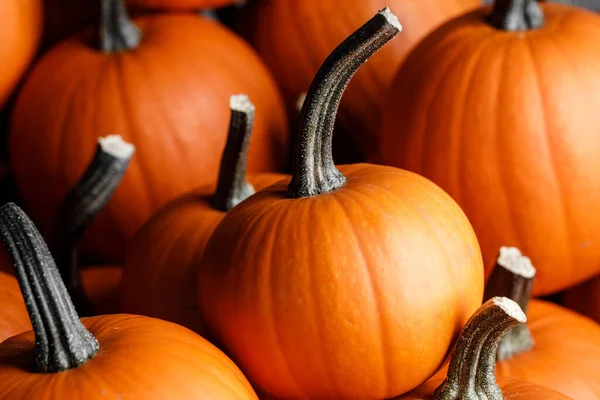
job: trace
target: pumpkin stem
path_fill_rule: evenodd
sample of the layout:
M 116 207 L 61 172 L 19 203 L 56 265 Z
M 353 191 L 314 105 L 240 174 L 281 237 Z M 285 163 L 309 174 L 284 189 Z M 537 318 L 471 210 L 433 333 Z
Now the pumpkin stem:
M 325 61 L 317 73 L 309 89 L 301 112 L 299 132 L 296 143 L 292 179 L 288 189 L 288 197 L 293 198 L 307 197 L 330 192 L 345 185 L 346 178 L 334 165 L 332 154 L 332 138 L 335 120 L 341 97 L 352 77 L 369 58 L 400 32 L 402 28 L 396 16 L 386 7 L 377 13 L 373 18 L 355 32 L 337 47 Z
M 212 201 L 213 208 L 226 212 L 230 210 L 255 192 L 253 186 L 247 181 L 246 176 L 247 159 L 254 119 L 254 106 L 246 95 L 235 95 L 230 98 L 231 114 L 228 137 L 222 157 L 218 182 Z
M 434 397 L 437 400 L 477 400 L 481 399 L 496 400 L 503 400 L 503 393 L 496 383 L 495 374 L 495 356 L 500 340 L 511 328 L 526 321 L 526 317 L 517 303 L 505 297 L 494 297 L 480 307 L 469 320 L 463 329 L 457 341 L 450 363 L 447 377 L 441 385 L 436 389 Z
M 52 250 L 63 279 L 80 315 L 85 316 L 93 315 L 93 308 L 90 301 L 86 295 L 82 285 L 76 247 L 84 232 L 90 225 L 96 216 L 104 207 L 121 181 L 134 151 L 134 146 L 125 142 L 117 135 L 110 135 L 99 139 L 95 155 L 83 175 L 62 201 L 58 210 L 56 227 L 52 237 Z
M 0 208 L 0 235 L 13 262 L 15 271 L 28 311 L 35 335 L 35 363 L 36 373 L 55 373 L 78 367 L 94 356 L 100 348 L 96 339 L 82 324 L 77 314 L 50 253 L 43 239 L 33 223 L 23 211 L 13 203 L 9 203 Z
M 484 295 L 484 300 L 497 296 L 502 296 L 510 298 L 518 304 L 526 314 L 531 295 L 531 292 L 536 271 L 528 257 L 523 256 L 517 248 L 507 247 L 501 247 L 495 266 L 486 285 Z M 531 349 L 533 345 L 533 340 L 529 328 L 525 325 L 520 325 L 515 327 L 506 335 L 502 339 L 498 348 L 497 359 L 499 361 L 505 360 L 523 352 Z
M 131 50 L 137 48 L 141 41 L 141 33 L 138 28 L 129 17 L 123 0 L 101 0 L 100 44 L 100 50 L 104 52 L 118 52 Z
M 542 27 L 544 23 L 544 15 L 542 10 L 536 0 L 496 0 L 491 13 L 488 17 L 488 22 L 498 29 L 506 31 L 519 31 L 536 29 Z

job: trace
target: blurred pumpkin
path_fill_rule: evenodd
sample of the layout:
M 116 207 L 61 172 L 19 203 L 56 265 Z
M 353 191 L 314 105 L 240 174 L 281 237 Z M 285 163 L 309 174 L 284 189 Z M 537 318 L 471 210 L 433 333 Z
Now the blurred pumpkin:
M 217 8 L 243 2 L 240 0 L 127 0 L 127 4 L 133 6 L 144 8 L 160 9 L 167 10 L 195 10 L 209 8 Z
M 0 271 L 0 343 L 7 338 L 26 331 L 31 330 L 31 325 L 23 299 L 17 281 L 15 277 L 4 272 Z
M 564 292 L 561 297 L 563 302 L 567 307 L 591 318 L 600 323 L 600 277 L 595 277 L 579 285 L 569 289 Z

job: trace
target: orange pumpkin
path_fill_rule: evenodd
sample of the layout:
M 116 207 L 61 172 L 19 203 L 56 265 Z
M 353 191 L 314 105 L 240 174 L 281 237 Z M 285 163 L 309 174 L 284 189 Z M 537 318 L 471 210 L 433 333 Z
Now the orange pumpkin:
M 391 88 L 383 115 L 381 153 L 386 164 L 408 169 L 428 177 L 452 195 L 468 216 L 480 242 L 488 276 L 500 245 L 516 246 L 528 254 L 539 271 L 533 290 L 534 295 L 553 293 L 582 281 L 600 272 L 600 208 L 600 143 L 598 109 L 600 105 L 600 75 L 596 72 L 600 57 L 600 17 L 591 12 L 573 6 L 528 1 L 497 1 L 495 8 L 484 7 L 450 21 L 425 38 L 408 56 Z
M 600 277 L 595 277 L 585 282 L 566 291 L 562 295 L 562 301 L 567 307 L 572 309 L 591 318 L 600 323 Z
M 379 399 L 392 397 L 416 387 L 435 372 L 459 330 L 481 302 L 483 279 L 481 259 L 477 241 L 467 219 L 451 198 L 431 182 L 412 173 L 384 166 L 357 164 L 336 168 L 331 158 L 331 136 L 337 110 L 343 91 L 353 75 L 369 57 L 399 32 L 400 24 L 387 7 L 341 44 L 324 63 L 310 88 L 303 108 L 291 181 L 279 182 L 251 196 L 228 213 L 209 239 L 199 271 L 199 305 L 210 331 L 261 390 L 277 398 Z
M 231 119 L 227 142 L 221 164 L 221 171 L 216 190 L 212 187 L 203 187 L 170 203 L 157 212 L 142 228 L 132 241 L 125 264 L 122 291 L 121 312 L 144 315 L 163 319 L 183 325 L 199 333 L 205 333 L 198 312 L 197 267 L 201 260 L 207 240 L 229 210 L 255 192 L 285 177 L 277 174 L 260 174 L 250 177 L 250 184 L 246 179 L 246 158 L 254 117 L 254 107 L 246 96 L 232 96 L 230 101 Z
M 340 123 L 348 132 L 370 162 L 377 156 L 378 131 L 380 111 L 389 86 L 400 63 L 409 50 L 432 29 L 446 19 L 481 4 L 479 0 L 346 0 L 342 2 L 314 0 L 288 1 L 276 0 L 249 1 L 242 16 L 240 29 L 255 47 L 273 72 L 283 92 L 291 116 L 298 97 L 307 91 L 312 79 L 323 61 L 332 50 L 376 11 L 387 6 L 395 13 L 400 16 L 405 27 L 405 33 L 375 56 L 357 75 L 348 88 L 340 108 Z
M 42 9 L 41 0 L 5 0 L 0 3 L 0 37 L 2 41 L 0 48 L 0 60 L 2 60 L 2 68 L 0 72 L 0 107 L 4 104 L 25 72 L 37 49 L 41 37 Z
M 112 200 L 91 227 L 82 244 L 82 253 L 97 261 L 123 262 L 126 243 L 153 212 L 172 199 L 200 185 L 215 183 L 217 177 L 220 151 L 224 146 L 228 120 L 227 100 L 232 93 L 247 92 L 261 112 L 256 120 L 254 138 L 250 148 L 248 167 L 250 172 L 276 170 L 286 164 L 287 141 L 285 111 L 274 81 L 255 52 L 242 40 L 216 22 L 194 15 L 175 14 L 146 16 L 130 21 L 120 0 L 106 0 L 100 48 L 96 47 L 96 28 L 62 42 L 47 53 L 28 79 L 20 95 L 13 116 L 10 141 L 11 160 L 20 195 L 31 214 L 44 231 L 49 231 L 59 202 L 80 176 L 94 149 L 96 138 L 108 132 L 118 132 L 138 149 L 139 153 Z
M 241 0 L 126 0 L 128 5 L 146 8 L 150 8 L 172 10 L 190 10 L 222 7 L 236 3 L 241 3 Z
M 436 380 L 429 381 L 410 393 L 396 398 L 400 400 L 473 400 L 479 399 L 496 400 L 561 400 L 570 398 L 553 390 L 531 383 L 510 378 L 504 378 L 496 380 L 494 372 L 495 357 L 499 342 L 503 335 L 514 326 L 527 320 L 519 305 L 507 298 L 495 297 L 487 302 L 474 314 L 461 333 L 452 357 L 446 379 L 442 381 Z
M 187 399 L 244 400 L 257 398 L 250 385 L 234 363 L 212 345 L 189 330 L 168 322 L 139 316 L 121 315 L 95 317 L 79 320 L 51 256 L 41 236 L 29 218 L 14 204 L 10 203 L 0 209 L 0 234 L 11 255 L 33 325 L 33 330 L 8 339 L 0 345 L 0 398 L 6 400 L 30 398 L 75 399 L 99 399 L 114 398 L 157 399 L 176 398 Z
M 23 299 L 21 295 L 17 281 L 13 276 L 0 271 L 0 343 L 7 338 L 26 331 L 31 330 L 31 324 L 29 320 Z

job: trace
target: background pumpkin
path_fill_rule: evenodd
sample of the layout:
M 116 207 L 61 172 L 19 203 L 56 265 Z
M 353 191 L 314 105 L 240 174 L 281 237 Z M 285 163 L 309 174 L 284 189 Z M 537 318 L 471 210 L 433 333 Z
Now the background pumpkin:
M 152 8 L 174 10 L 191 10 L 222 7 L 237 3 L 243 3 L 239 0 L 126 0 L 128 5 L 146 8 Z
M 248 183 L 246 179 L 246 160 L 254 118 L 254 107 L 247 96 L 232 96 L 230 101 L 231 119 L 227 142 L 222 158 L 219 179 L 216 190 L 213 186 L 200 188 L 171 202 L 159 210 L 140 230 L 133 239 L 126 259 L 122 289 L 121 312 L 165 319 L 182 325 L 204 335 L 204 327 L 198 312 L 197 271 L 209 238 L 228 211 L 253 193 L 285 177 L 284 175 L 263 173 L 251 176 Z
M 276 170 L 285 166 L 288 143 L 285 112 L 275 83 L 255 52 L 240 39 L 217 23 L 196 15 L 175 14 L 140 17 L 134 21 L 141 31 L 141 43 L 136 47 L 136 31 L 131 24 L 115 24 L 125 32 L 104 31 L 103 47 L 120 52 L 100 52 L 95 48 L 97 28 L 63 41 L 47 53 L 34 70 L 20 94 L 13 117 L 10 140 L 11 163 L 21 197 L 33 217 L 45 232 L 52 229 L 52 217 L 60 200 L 81 174 L 93 151 L 97 137 L 109 132 L 117 132 L 137 147 L 139 151 L 116 194 L 87 233 L 81 251 L 96 261 L 123 262 L 125 244 L 149 216 L 168 201 L 200 185 L 214 183 L 217 177 L 220 151 L 224 146 L 229 116 L 227 101 L 231 93 L 248 93 L 261 111 L 256 120 L 254 138 L 250 148 L 248 168 L 250 172 Z M 115 0 L 104 0 L 111 3 L 106 14 L 123 18 L 122 4 Z M 125 37 L 130 43 L 118 42 Z
M 13 276 L 0 271 L 0 344 L 7 338 L 32 329 L 31 325 L 16 278 Z
M 2 42 L 0 49 L 0 60 L 2 60 L 2 68 L 0 72 L 0 107 L 4 104 L 19 81 L 36 52 L 42 32 L 42 7 L 41 0 L 3 0 L 0 5 L 0 35 Z
M 540 6 L 544 16 L 543 27 L 521 31 L 503 31 L 486 22 L 493 9 L 484 7 L 448 22 L 423 40 L 408 56 L 391 88 L 384 110 L 381 151 L 385 163 L 414 171 L 431 179 L 452 195 L 468 216 L 478 236 L 488 274 L 501 245 L 517 246 L 530 256 L 539 271 L 533 290 L 534 295 L 548 294 L 576 284 L 600 271 L 600 178 L 600 142 L 598 109 L 600 105 L 600 75 L 596 67 L 600 61 L 600 17 L 583 9 L 559 4 L 545 3 Z M 495 12 L 496 24 L 516 20 L 517 28 L 526 26 L 524 14 L 505 21 L 501 13 Z M 540 10 L 534 1 L 528 0 L 528 11 Z
M 377 10 L 388 7 L 401 18 L 405 32 L 376 55 L 360 71 L 349 86 L 340 108 L 340 123 L 352 137 L 369 161 L 376 157 L 380 109 L 395 72 L 408 50 L 433 28 L 448 18 L 480 4 L 480 0 L 346 0 L 342 3 L 329 0 L 308 0 L 296 1 L 262 0 L 249 2 L 239 18 L 241 31 L 255 47 L 273 72 L 283 92 L 290 115 L 294 115 L 294 108 L 299 96 L 307 91 L 312 79 L 325 58 L 339 43 L 354 31 Z
M 577 286 L 566 291 L 562 296 L 562 300 L 566 306 L 574 310 L 591 318 L 600 323 L 600 277 L 595 277 Z
M 480 254 L 475 236 L 465 216 L 449 196 L 429 181 L 409 172 L 382 166 L 358 164 L 336 168 L 331 158 L 331 137 L 336 113 L 343 91 L 354 73 L 377 49 L 393 38 L 400 28 L 398 20 L 385 8 L 338 47 L 324 63 L 308 92 L 302 115 L 291 181 L 279 182 L 251 196 L 228 213 L 209 239 L 199 271 L 199 305 L 211 332 L 260 389 L 277 398 L 347 398 L 376 399 L 389 398 L 414 388 L 435 372 L 462 326 L 481 302 L 483 278 Z
M 209 343 L 189 330 L 171 323 L 139 316 L 121 315 L 95 317 L 79 320 L 51 256 L 41 236 L 29 218 L 14 204 L 10 203 L 0 209 L 0 234 L 12 258 L 33 325 L 34 330 L 8 339 L 0 345 L 0 397 L 7 400 L 29 398 L 70 398 L 101 399 L 122 397 L 151 399 L 180 398 L 190 399 L 241 400 L 256 399 L 256 395 L 238 368 L 222 353 Z

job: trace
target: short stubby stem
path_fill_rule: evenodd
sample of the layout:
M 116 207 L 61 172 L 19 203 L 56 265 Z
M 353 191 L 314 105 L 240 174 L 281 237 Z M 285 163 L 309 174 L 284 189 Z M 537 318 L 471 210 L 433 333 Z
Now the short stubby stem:
M 141 41 L 141 32 L 129 17 L 123 0 L 101 0 L 100 44 L 99 45 L 102 52 L 119 52 L 131 50 L 137 48 Z
M 536 0 L 495 0 L 491 14 L 488 17 L 488 21 L 492 26 L 505 31 L 520 31 L 537 29 L 543 26 L 544 22 L 544 15 L 542 10 Z

